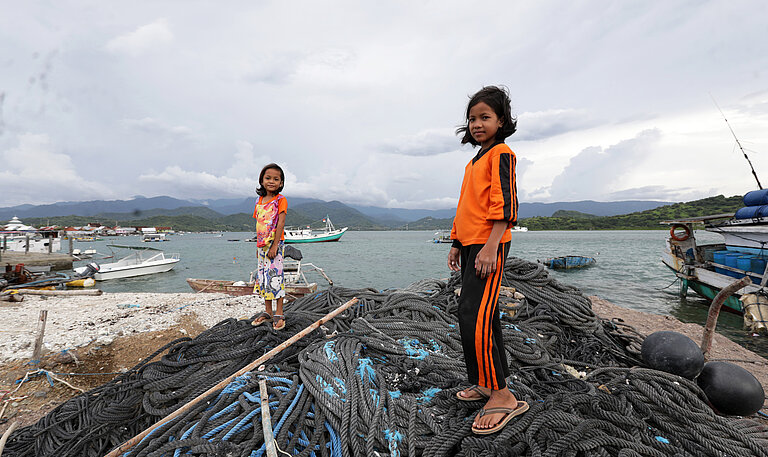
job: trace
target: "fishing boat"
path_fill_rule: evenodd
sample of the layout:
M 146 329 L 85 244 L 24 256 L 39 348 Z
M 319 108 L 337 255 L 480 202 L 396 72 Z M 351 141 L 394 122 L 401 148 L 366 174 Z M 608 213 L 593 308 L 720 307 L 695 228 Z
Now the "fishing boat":
M 304 274 L 306 270 L 318 272 L 331 286 L 333 282 L 322 269 L 310 263 L 302 263 L 300 250 L 293 249 L 298 255 L 291 252 L 287 246 L 284 262 L 284 278 L 286 297 L 286 301 L 292 301 L 303 296 L 317 291 L 318 283 L 308 281 Z M 256 284 L 255 277 L 257 272 L 251 272 L 249 281 L 240 281 L 188 278 L 187 281 L 191 288 L 198 292 L 217 293 L 222 293 L 235 296 L 250 295 L 257 293 L 255 289 Z M 288 257 L 292 254 L 296 257 Z
M 596 263 L 596 259 L 592 257 L 570 255 L 566 256 L 561 256 L 538 261 L 551 269 L 572 269 L 588 267 L 593 265 Z
M 671 227 L 662 256 L 662 262 L 681 280 L 680 295 L 685 296 L 690 288 L 706 299 L 713 300 L 721 290 L 746 276 L 752 281 L 726 298 L 723 304 L 723 309 L 743 315 L 746 328 L 756 332 L 768 332 L 768 298 L 765 287 L 768 283 L 768 189 L 763 189 L 753 165 L 722 111 L 720 111 L 734 138 L 749 165 L 759 190 L 748 192 L 743 196 L 743 207 L 732 213 L 718 214 L 707 216 L 660 221 Z M 694 228 L 702 226 L 705 231 L 721 234 L 723 243 L 697 244 Z
M 348 227 L 344 227 L 340 229 L 336 229 L 327 215 L 323 220 L 326 225 L 323 231 L 312 231 L 309 227 L 301 229 L 287 228 L 285 230 L 285 243 L 301 243 L 338 241 L 345 232 L 347 231 Z
M 510 229 L 511 232 L 527 232 L 528 230 L 528 228 L 524 226 L 515 226 Z
M 686 296 L 689 288 L 709 301 L 713 300 L 721 290 L 735 281 L 746 276 L 752 281 L 725 299 L 722 309 L 743 315 L 745 327 L 753 332 L 768 333 L 768 299 L 765 294 L 765 287 L 768 282 L 768 217 L 738 218 L 742 208 L 735 213 L 662 221 L 671 226 L 662 256 L 662 263 L 670 268 L 681 282 L 680 295 Z M 723 243 L 698 244 L 694 230 L 699 225 L 706 231 L 723 235 Z M 759 191 L 768 195 L 768 189 Z M 743 199 L 748 200 L 749 192 Z
M 187 281 L 191 288 L 197 292 L 210 293 L 222 293 L 233 296 L 237 296 L 250 295 L 254 294 L 254 289 L 255 283 L 251 282 L 240 281 L 188 278 Z M 305 285 L 289 284 L 285 284 L 285 301 L 292 301 L 305 295 L 313 293 L 317 291 L 317 283 L 310 283 Z
M 713 299 L 722 288 L 745 276 L 750 278 L 752 282 L 728 298 L 724 304 L 727 309 L 739 313 L 745 312 L 740 296 L 757 292 L 765 286 L 768 281 L 766 266 L 768 259 L 768 217 L 761 216 L 744 218 L 745 214 L 753 210 L 743 211 L 747 206 L 734 213 L 721 214 L 692 218 L 675 219 L 660 222 L 670 226 L 670 233 L 666 240 L 662 261 L 682 281 L 681 294 L 685 295 L 689 287 L 704 298 Z M 696 239 L 695 230 L 699 226 L 706 231 L 723 235 L 723 243 L 699 244 Z M 759 191 L 768 194 L 768 190 Z M 744 198 L 748 200 L 749 192 Z
M 166 254 L 162 251 L 158 249 L 149 247 L 137 246 L 107 245 L 111 248 L 127 249 L 133 252 L 115 262 L 109 263 L 97 264 L 98 271 L 92 276 L 96 281 L 100 281 L 132 277 L 167 272 L 174 268 L 179 261 L 179 254 Z M 86 272 L 88 266 L 84 266 L 73 269 L 76 273 L 81 274 Z
M 431 242 L 436 244 L 445 243 L 451 243 L 454 241 L 450 237 L 450 231 L 446 230 L 440 230 L 435 232 Z

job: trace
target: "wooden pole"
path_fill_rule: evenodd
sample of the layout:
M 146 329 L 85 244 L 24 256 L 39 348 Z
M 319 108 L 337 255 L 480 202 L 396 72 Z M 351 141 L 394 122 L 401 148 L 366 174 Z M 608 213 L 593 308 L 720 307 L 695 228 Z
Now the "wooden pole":
M 268 394 L 265 379 L 262 377 L 259 381 L 261 404 L 261 410 L 263 433 L 267 457 L 278 457 L 275 448 L 275 440 L 274 440 L 270 414 Z
M 35 340 L 33 353 L 32 360 L 39 360 L 41 355 L 43 339 L 47 320 L 47 310 L 41 310 L 39 316 L 39 329 Z
M 46 290 L 28 289 L 20 288 L 17 293 L 23 295 L 55 296 L 97 296 L 102 295 L 103 291 L 99 289 L 70 290 Z
M 714 335 L 718 317 L 721 307 L 728 297 L 738 290 L 752 283 L 750 277 L 746 276 L 723 288 L 714 298 L 709 308 L 707 321 L 703 333 L 701 347 L 705 360 L 708 360 L 711 348 L 712 340 Z
M 259 358 L 223 380 L 200 395 L 145 430 L 138 435 L 128 440 L 104 456 L 107 457 L 117 457 L 126 452 L 157 428 L 185 413 L 195 405 L 205 400 L 225 387 L 237 377 L 242 375 L 254 369 L 270 359 L 283 350 L 343 312 L 358 302 L 358 298 L 353 298 L 336 309 L 288 339 Z
M 0 439 L 0 456 L 1 456 L 8 438 L 17 428 L 19 424 L 19 422 L 18 421 L 14 421 L 5 432 Z

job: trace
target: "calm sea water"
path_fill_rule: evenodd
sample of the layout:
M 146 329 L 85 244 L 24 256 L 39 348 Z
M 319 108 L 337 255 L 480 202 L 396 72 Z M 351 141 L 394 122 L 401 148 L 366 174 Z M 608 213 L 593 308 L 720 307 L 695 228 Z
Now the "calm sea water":
M 684 322 L 704 323 L 706 319 L 707 303 L 690 291 L 687 298 L 678 297 L 679 284 L 660 260 L 667 231 L 545 231 L 545 232 L 514 232 L 510 255 L 533 261 L 559 255 L 584 255 L 597 257 L 597 265 L 587 269 L 566 272 L 550 271 L 558 280 L 580 288 L 585 294 L 596 295 L 622 306 L 646 312 L 674 316 Z M 377 289 L 400 288 L 424 278 L 445 278 L 449 276 L 446 260 L 450 244 L 432 244 L 433 231 L 387 231 L 383 232 L 347 232 L 339 242 L 294 245 L 302 251 L 305 261 L 323 268 L 336 285 L 351 288 L 371 287 Z M 119 237 L 97 242 L 76 242 L 76 247 L 82 250 L 92 248 L 101 253 L 110 254 L 109 244 L 159 247 L 168 253 L 180 253 L 181 260 L 174 270 L 162 274 L 102 282 L 97 285 L 107 292 L 192 292 L 185 278 L 247 280 L 255 265 L 255 243 L 243 242 L 253 233 L 225 233 L 221 236 L 210 234 L 187 234 L 170 236 L 168 242 L 147 244 L 140 242 L 139 237 Z M 718 322 L 718 330 L 753 351 L 768 357 L 768 342 L 766 338 L 751 337 L 742 330 L 742 317 L 722 312 Z M 721 236 L 698 230 L 696 234 L 698 242 L 719 242 Z M 323 287 L 328 285 L 319 274 L 308 272 L 307 279 Z

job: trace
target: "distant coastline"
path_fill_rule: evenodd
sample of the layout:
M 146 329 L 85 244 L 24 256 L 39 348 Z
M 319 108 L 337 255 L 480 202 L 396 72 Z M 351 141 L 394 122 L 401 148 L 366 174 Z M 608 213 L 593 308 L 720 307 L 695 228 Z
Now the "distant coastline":
M 612 216 L 601 216 L 570 210 L 561 210 L 548 217 L 542 216 L 523 218 L 517 224 L 533 231 L 550 230 L 665 230 L 666 226 L 658 224 L 662 220 L 733 212 L 742 206 L 742 196 L 725 197 L 720 195 L 689 202 L 666 205 L 647 210 Z M 248 232 L 255 229 L 251 213 L 223 215 L 204 207 L 183 207 L 170 210 L 156 209 L 123 213 L 111 213 L 82 216 L 26 217 L 25 223 L 36 226 L 82 226 L 92 222 L 112 226 L 121 226 L 169 227 L 176 231 L 200 232 L 219 231 Z M 335 225 L 354 231 L 442 230 L 451 228 L 453 218 L 437 218 L 429 216 L 410 222 L 395 219 L 373 218 L 339 202 L 321 202 L 317 201 L 296 206 L 288 210 L 287 225 L 297 227 L 310 226 L 317 228 L 323 225 L 322 219 L 326 216 L 331 217 Z

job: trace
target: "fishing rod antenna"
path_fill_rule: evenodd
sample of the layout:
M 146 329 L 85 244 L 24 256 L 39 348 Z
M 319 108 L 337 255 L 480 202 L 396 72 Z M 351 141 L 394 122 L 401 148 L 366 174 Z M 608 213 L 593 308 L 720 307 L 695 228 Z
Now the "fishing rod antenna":
M 712 98 L 713 102 L 723 117 L 738 146 L 742 152 L 750 167 L 752 173 L 757 183 L 759 189 L 762 190 L 763 188 L 760 182 L 752 163 L 731 126 L 722 110 L 720 108 L 712 94 L 710 92 L 710 97 Z

